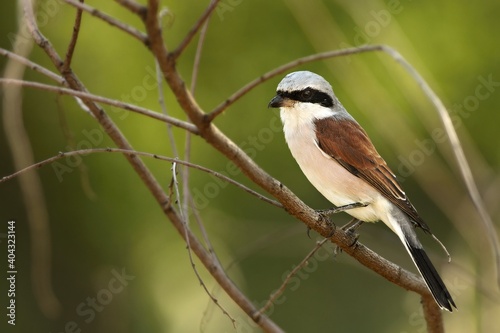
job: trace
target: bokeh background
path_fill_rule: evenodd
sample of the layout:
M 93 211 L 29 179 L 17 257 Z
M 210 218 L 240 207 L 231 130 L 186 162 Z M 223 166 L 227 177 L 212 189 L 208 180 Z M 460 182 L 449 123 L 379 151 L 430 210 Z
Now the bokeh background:
M 78 160 L 63 160 L 38 170 L 49 218 L 52 254 L 52 287 L 62 309 L 52 320 L 42 314 L 33 292 L 30 245 L 37 233 L 29 231 L 26 210 L 17 179 L 0 184 L 1 275 L 6 274 L 6 221 L 16 220 L 17 250 L 17 326 L 6 325 L 5 310 L 7 300 L 5 278 L 1 279 L 2 326 L 17 332 L 234 332 L 231 321 L 210 302 L 193 272 L 184 243 L 124 158 L 116 154 L 93 154 Z M 398 1 L 268 1 L 222 0 L 211 20 L 204 45 L 195 95 L 203 110 L 210 111 L 241 86 L 281 64 L 309 54 L 364 44 L 388 44 L 404 55 L 432 86 L 449 109 L 485 203 L 497 227 L 500 222 L 500 156 L 498 128 L 500 121 L 500 48 L 498 44 L 500 1 L 467 2 L 446 0 Z M 443 315 L 448 332 L 494 332 L 500 325 L 499 289 L 496 285 L 491 250 L 463 184 L 437 114 L 416 84 L 387 54 L 373 53 L 325 60 L 296 68 L 316 71 L 330 81 L 340 100 L 370 135 L 381 154 L 402 181 L 407 194 L 437 236 L 446 244 L 453 258 L 451 264 L 436 243 L 422 233 L 421 238 L 456 301 L 459 311 Z M 394 286 L 345 255 L 332 256 L 333 247 L 327 244 L 296 277 L 268 313 L 286 332 L 425 332 L 418 296 Z M 314 232 L 308 239 L 305 226 L 286 213 L 199 171 L 191 171 L 189 185 L 209 238 L 232 279 L 257 304 L 262 305 L 290 271 L 306 256 L 319 238 Z M 92 93 L 133 103 L 161 112 L 154 76 L 155 65 L 151 54 L 133 38 L 85 13 L 72 67 Z M 258 86 L 219 117 L 214 123 L 252 156 L 259 165 L 294 191 L 312 207 L 319 209 L 331 206 L 306 180 L 288 151 L 282 135 L 277 111 L 266 109 L 281 76 Z M 23 118 L 36 162 L 76 147 L 112 147 L 95 121 L 70 98 L 42 91 L 23 89 Z M 137 150 L 173 156 L 165 124 L 145 117 L 105 107 Z M 71 35 L 75 10 L 58 0 L 38 0 L 40 28 L 63 56 Z M 168 11 L 163 21 L 166 46 L 174 48 L 208 5 L 208 1 L 162 1 Z M 416 271 L 398 239 L 381 223 L 362 226 L 360 241 L 405 268 Z M 192 137 L 192 161 L 226 174 L 233 170 L 225 158 L 197 137 Z M 220 290 L 199 262 L 194 262 L 204 282 L 237 323 L 237 332 L 259 332 Z M 1 1 L 0 47 L 11 50 L 17 22 L 16 1 Z M 142 30 L 141 21 L 113 1 L 92 1 L 85 2 Z M 0 145 L 0 176 L 15 172 L 2 118 Z M 178 69 L 190 84 L 197 38 L 178 62 Z M 145 160 L 166 189 L 172 177 L 171 163 Z M 168 89 L 163 88 L 169 114 L 186 119 Z M 29 58 L 53 70 L 44 53 L 35 46 Z M 175 142 L 183 157 L 185 132 L 174 128 Z M 48 79 L 27 69 L 25 79 L 48 83 Z M 232 178 L 257 190 L 240 172 L 234 172 Z M 348 222 L 347 214 L 333 217 L 337 225 Z M 0 64 L 3 69 L 7 60 L 1 57 Z

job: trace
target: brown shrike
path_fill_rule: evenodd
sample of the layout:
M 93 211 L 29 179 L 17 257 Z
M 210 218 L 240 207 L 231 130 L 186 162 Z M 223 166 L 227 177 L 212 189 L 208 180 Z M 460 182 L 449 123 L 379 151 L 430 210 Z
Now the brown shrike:
M 401 240 L 440 308 L 450 311 L 456 306 L 444 283 L 418 240 L 414 227 L 419 227 L 432 236 L 429 228 L 416 211 L 385 161 L 378 153 L 366 133 L 356 121 L 345 109 L 334 94 L 331 85 L 322 77 L 309 71 L 300 71 L 287 74 L 277 87 L 277 95 L 269 102 L 269 107 L 279 108 L 286 141 L 293 156 L 308 179 L 318 191 L 337 207 L 360 203 L 366 206 L 345 211 L 358 220 L 369 222 L 383 221 Z

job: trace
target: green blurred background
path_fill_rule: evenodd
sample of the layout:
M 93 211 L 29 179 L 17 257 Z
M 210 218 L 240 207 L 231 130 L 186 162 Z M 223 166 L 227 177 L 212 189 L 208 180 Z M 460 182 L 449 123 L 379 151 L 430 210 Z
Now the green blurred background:
M 5 275 L 7 220 L 16 220 L 17 252 L 17 326 L 7 326 L 4 312 L 7 300 L 3 277 L 1 284 L 2 327 L 18 332 L 164 332 L 235 332 L 230 320 L 209 301 L 189 263 L 186 246 L 125 159 L 118 154 L 94 154 L 79 160 L 63 160 L 38 170 L 49 215 L 52 253 L 52 286 L 62 308 L 58 316 L 50 320 L 42 314 L 32 290 L 30 243 L 37 234 L 30 234 L 25 207 L 17 179 L 0 184 L 1 268 Z M 195 95 L 202 108 L 208 112 L 243 85 L 279 65 L 305 55 L 367 43 L 388 44 L 405 56 L 432 86 L 449 109 L 484 200 L 496 225 L 500 220 L 500 153 L 498 136 L 500 92 L 500 48 L 498 43 L 500 2 L 493 0 L 476 2 L 454 1 L 265 1 L 223 0 L 211 19 L 203 49 Z M 437 244 L 424 235 L 420 237 L 453 295 L 459 310 L 443 317 L 448 332 L 493 332 L 499 328 L 499 295 L 490 248 L 458 172 L 448 141 L 439 136 L 442 126 L 432 106 L 412 79 L 388 55 L 372 53 L 317 62 L 296 68 L 315 71 L 329 80 L 346 108 L 362 124 L 390 166 L 397 173 L 414 205 L 453 256 L 450 265 Z M 418 296 L 394 286 L 345 255 L 332 256 L 333 246 L 327 245 L 303 268 L 269 312 L 271 318 L 287 332 L 425 332 Z M 314 246 L 318 236 L 307 237 L 304 225 L 282 211 L 198 171 L 191 171 L 189 184 L 210 240 L 230 276 L 252 301 L 261 305 Z M 151 53 L 133 38 L 85 13 L 73 61 L 73 69 L 92 93 L 129 102 L 161 112 L 153 77 L 155 66 Z M 216 125 L 252 156 L 259 165 L 294 191 L 306 203 L 317 209 L 331 206 L 305 179 L 286 147 L 279 125 L 278 112 L 266 109 L 281 75 L 257 87 L 215 120 Z M 108 147 L 114 144 L 100 134 L 99 125 L 70 98 L 42 91 L 23 89 L 23 116 L 36 162 L 76 147 Z M 173 156 L 165 124 L 145 117 L 106 107 L 107 111 L 137 150 Z M 39 25 L 60 54 L 64 55 L 72 30 L 75 10 L 58 0 L 39 1 Z M 164 20 L 166 46 L 173 50 L 200 15 L 209 1 L 162 1 L 168 12 Z M 360 228 L 360 241 L 382 255 L 411 271 L 416 271 L 398 239 L 381 223 Z M 208 288 L 237 322 L 237 332 L 259 331 L 219 288 L 196 259 L 195 264 Z M 192 161 L 218 171 L 230 172 L 227 160 L 197 137 L 192 137 Z M 16 1 L 1 2 L 0 47 L 11 50 L 16 28 Z M 85 2 L 143 30 L 142 22 L 114 1 Z M 2 118 L 0 146 L 0 177 L 15 172 Z M 144 160 L 166 189 L 172 177 L 171 163 Z M 197 38 L 178 62 L 179 71 L 190 85 Z M 165 99 L 170 114 L 186 119 L 166 87 Z M 41 50 L 34 46 L 30 59 L 53 70 L 53 66 Z M 177 148 L 183 152 L 185 132 L 173 129 Z M 27 69 L 25 79 L 53 83 Z M 239 171 L 233 178 L 259 191 Z M 333 217 L 337 225 L 348 222 L 347 214 Z M 94 311 L 91 305 L 92 298 L 98 299 Z M 200 234 L 192 218 L 193 229 Z

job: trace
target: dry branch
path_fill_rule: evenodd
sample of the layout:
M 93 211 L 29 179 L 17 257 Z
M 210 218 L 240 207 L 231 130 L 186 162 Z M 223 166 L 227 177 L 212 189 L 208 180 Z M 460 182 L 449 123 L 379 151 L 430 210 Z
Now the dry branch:
M 94 16 L 123 31 L 137 39 L 147 46 L 148 40 L 146 35 L 142 32 L 133 27 L 126 24 L 90 6 L 80 2 L 76 0 L 64 0 L 65 2 L 79 10 L 82 10 L 89 13 Z
M 194 134 L 198 133 L 197 128 L 193 125 L 184 121 L 135 105 L 112 99 L 76 90 L 65 88 L 57 87 L 36 82 L 27 81 L 12 79 L 6 79 L 0 78 L 0 83 L 7 85 L 15 85 L 43 90 L 60 94 L 68 95 L 91 101 L 92 101 L 120 108 L 150 117 L 183 129 Z
M 63 152 L 39 162 L 34 163 L 9 175 L 5 176 L 0 179 L 0 183 L 8 181 L 22 174 L 31 170 L 36 170 L 63 158 L 79 155 L 80 156 L 85 156 L 89 154 L 100 153 L 118 153 L 132 156 L 136 155 L 155 159 L 172 163 L 176 163 L 193 169 L 199 170 L 222 180 L 237 187 L 261 200 L 282 209 L 282 205 L 276 201 L 268 198 L 227 176 L 218 172 L 191 162 L 151 153 L 132 150 L 127 150 L 116 148 L 94 148 L 92 149 L 85 149 Z
M 75 21 L 73 28 L 73 31 L 71 39 L 67 50 L 65 59 L 62 71 L 64 72 L 66 70 L 70 68 L 74 52 L 78 38 L 81 24 L 82 13 L 82 9 L 78 9 L 76 14 Z M 79 0 L 80 3 L 83 3 L 84 0 Z
M 0 54 L 21 64 L 31 69 L 44 75 L 60 84 L 65 84 L 65 80 L 60 76 L 45 68 L 23 57 L 2 48 L 0 48 Z

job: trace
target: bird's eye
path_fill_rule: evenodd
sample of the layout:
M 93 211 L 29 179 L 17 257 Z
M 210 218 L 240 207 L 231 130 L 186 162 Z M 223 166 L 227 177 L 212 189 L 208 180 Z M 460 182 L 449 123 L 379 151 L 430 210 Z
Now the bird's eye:
M 301 98 L 303 101 L 307 101 L 311 99 L 313 95 L 313 91 L 310 89 L 306 89 L 301 92 Z

